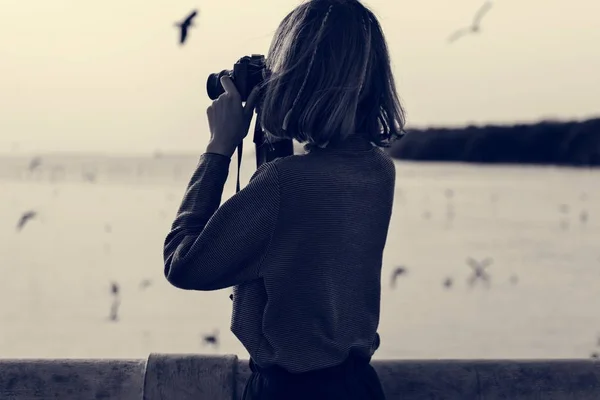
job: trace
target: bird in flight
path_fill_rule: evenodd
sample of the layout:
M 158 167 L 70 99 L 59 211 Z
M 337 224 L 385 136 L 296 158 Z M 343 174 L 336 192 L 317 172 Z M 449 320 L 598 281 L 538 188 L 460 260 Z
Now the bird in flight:
M 180 29 L 180 45 L 183 45 L 188 35 L 188 29 L 193 26 L 193 20 L 199 12 L 197 10 L 193 10 L 183 21 L 175 24 L 175 26 L 179 27 Z
M 20 231 L 25 225 L 28 221 L 34 218 L 37 214 L 37 212 L 33 211 L 28 211 L 24 213 L 23 213 L 19 220 L 17 224 L 17 231 Z
M 111 305 L 109 319 L 112 321 L 118 321 L 118 311 L 120 304 L 119 294 L 120 292 L 120 287 L 118 283 L 113 281 L 110 286 L 110 291 L 113 298 L 113 301 Z
M 483 18 L 491 8 L 493 4 L 489 1 L 486 1 L 480 8 L 476 14 L 474 18 L 471 26 L 457 30 L 448 38 L 449 43 L 453 42 L 468 34 L 480 33 L 480 28 L 481 22 Z
M 449 278 L 449 277 L 445 279 L 443 285 L 445 286 L 443 287 L 450 288 L 452 286 L 453 282 L 452 278 Z
M 212 345 L 214 347 L 218 347 L 219 341 L 218 336 L 219 332 L 220 331 L 216 330 L 213 334 L 209 334 L 203 335 L 203 342 L 208 345 Z
M 120 288 L 118 283 L 113 281 L 112 283 L 111 281 L 111 286 L 110 290 L 112 295 L 117 296 L 119 295 Z
M 405 267 L 400 266 L 396 268 L 395 269 L 392 273 L 391 282 L 391 287 L 393 288 L 396 286 L 396 282 L 398 277 L 407 273 L 407 271 Z
M 483 281 L 489 288 L 490 282 L 490 278 L 489 274 L 484 270 L 494 262 L 491 258 L 487 258 L 480 262 L 476 261 L 474 258 L 469 257 L 466 262 L 474 271 L 468 281 L 469 285 L 472 286 L 479 280 Z

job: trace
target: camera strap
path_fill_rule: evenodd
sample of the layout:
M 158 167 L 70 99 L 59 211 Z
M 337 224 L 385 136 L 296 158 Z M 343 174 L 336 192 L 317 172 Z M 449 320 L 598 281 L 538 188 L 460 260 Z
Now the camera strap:
M 238 162 L 237 181 L 236 188 L 236 192 L 237 194 L 240 190 L 240 174 L 242 158 L 243 146 L 243 141 L 241 141 L 237 148 Z

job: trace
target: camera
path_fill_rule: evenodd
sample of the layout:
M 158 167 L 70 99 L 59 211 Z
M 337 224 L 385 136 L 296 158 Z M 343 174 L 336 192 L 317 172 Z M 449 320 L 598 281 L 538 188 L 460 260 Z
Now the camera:
M 235 85 L 240 95 L 243 102 L 247 101 L 248 97 L 254 88 L 262 83 L 267 76 L 266 64 L 264 55 L 255 54 L 240 58 L 234 65 L 233 70 L 224 70 L 218 73 L 214 73 L 210 74 L 207 80 L 207 94 L 212 101 L 216 99 L 225 91 L 219 79 L 224 75 L 228 75 Z M 257 116 L 254 132 L 254 136 L 253 141 L 256 148 L 256 163 L 258 167 L 264 163 L 272 161 L 278 158 L 293 155 L 293 143 L 291 139 L 287 139 L 271 141 L 266 138 L 260 123 L 260 117 Z M 238 147 L 238 163 L 242 162 L 241 161 L 242 142 Z M 238 191 L 239 189 L 239 171 L 238 173 Z M 257 114 L 260 112 L 257 107 Z
M 252 54 L 254 55 L 241 57 L 234 65 L 233 70 L 224 70 L 218 73 L 210 74 L 207 81 L 207 92 L 210 99 L 215 100 L 225 91 L 219 79 L 224 75 L 228 75 L 235 85 L 243 101 L 245 102 L 252 90 L 264 80 L 264 73 L 266 65 L 264 55 Z

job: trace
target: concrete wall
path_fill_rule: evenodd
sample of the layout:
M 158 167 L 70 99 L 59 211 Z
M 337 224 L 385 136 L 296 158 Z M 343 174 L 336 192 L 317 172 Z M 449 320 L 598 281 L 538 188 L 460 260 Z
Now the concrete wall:
M 250 373 L 247 360 L 240 360 L 235 356 L 215 356 L 163 354 L 151 354 L 147 360 L 0 360 L 0 400 L 51 399 L 73 400 L 102 399 L 129 400 L 236 400 L 240 398 L 246 381 Z M 523 400 L 535 399 L 552 400 L 572 399 L 577 400 L 600 399 L 600 362 L 592 360 L 572 360 L 516 361 L 506 360 L 470 361 L 437 360 L 427 361 L 374 360 L 372 364 L 378 372 L 388 399 L 417 400 L 462 400 L 477 399 L 494 400 L 498 399 Z

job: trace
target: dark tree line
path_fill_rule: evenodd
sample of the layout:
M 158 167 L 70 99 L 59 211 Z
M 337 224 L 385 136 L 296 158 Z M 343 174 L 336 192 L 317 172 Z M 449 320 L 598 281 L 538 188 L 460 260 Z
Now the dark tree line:
M 562 165 L 577 166 L 600 166 L 600 118 L 581 121 L 560 122 L 546 121 L 534 124 L 522 124 L 503 126 L 468 126 L 464 128 L 445 128 L 409 129 L 402 139 L 395 142 L 387 151 L 393 158 L 417 161 L 429 161 L 489 163 Z

